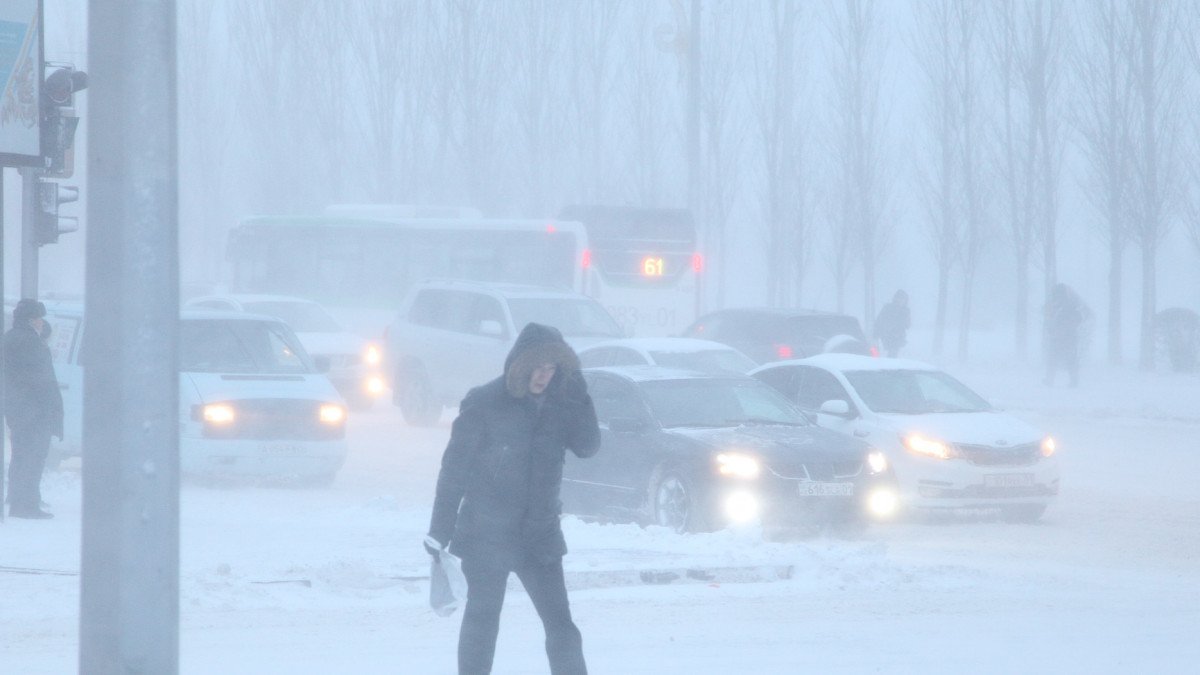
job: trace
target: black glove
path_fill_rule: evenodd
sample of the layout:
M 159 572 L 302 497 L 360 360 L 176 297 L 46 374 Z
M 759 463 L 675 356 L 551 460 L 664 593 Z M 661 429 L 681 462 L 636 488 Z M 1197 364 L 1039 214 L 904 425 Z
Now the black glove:
M 586 401 L 587 395 L 587 390 L 586 383 L 580 371 L 573 370 L 565 374 L 560 389 L 560 393 L 563 400 L 570 404 L 577 405 L 581 405 Z

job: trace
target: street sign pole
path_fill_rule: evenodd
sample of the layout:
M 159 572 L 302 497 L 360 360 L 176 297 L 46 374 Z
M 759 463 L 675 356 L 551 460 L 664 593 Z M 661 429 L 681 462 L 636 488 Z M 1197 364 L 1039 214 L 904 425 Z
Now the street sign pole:
M 84 369 L 82 556 L 79 672 L 102 675 L 136 673 L 171 675 L 178 672 L 179 575 L 178 338 L 178 189 L 177 184 L 175 3 L 171 0 L 89 0 L 89 134 L 87 145 L 88 229 L 86 239 L 85 318 L 87 323 L 81 357 Z

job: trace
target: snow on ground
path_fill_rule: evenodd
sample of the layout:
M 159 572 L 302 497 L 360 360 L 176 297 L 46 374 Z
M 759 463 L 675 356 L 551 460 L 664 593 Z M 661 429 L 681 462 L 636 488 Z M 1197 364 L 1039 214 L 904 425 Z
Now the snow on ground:
M 1090 366 L 1079 389 L 1043 386 L 1035 369 L 994 360 L 948 369 L 992 400 L 1058 436 L 1063 448 L 1064 493 L 1039 524 L 1022 526 L 975 518 L 914 520 L 873 527 L 860 537 L 765 542 L 754 528 L 683 537 L 656 528 L 563 521 L 571 552 L 566 559 L 572 602 L 593 673 L 992 672 L 1194 672 L 1200 656 L 1200 495 L 1197 491 L 1200 378 Z M 352 456 L 332 489 L 185 485 L 182 493 L 181 606 L 181 673 L 453 673 L 458 617 L 439 619 L 426 605 L 428 560 L 420 547 L 449 416 L 435 430 L 408 429 L 388 405 L 353 418 Z M 6 520 L 0 527 L 0 596 L 0 673 L 69 673 L 77 670 L 80 475 L 69 467 L 46 476 L 45 497 L 58 517 L 51 521 Z M 514 581 L 503 618 L 495 673 L 546 673 L 540 624 L 527 599 Z M 10 568 L 36 568 L 65 574 L 25 574 Z

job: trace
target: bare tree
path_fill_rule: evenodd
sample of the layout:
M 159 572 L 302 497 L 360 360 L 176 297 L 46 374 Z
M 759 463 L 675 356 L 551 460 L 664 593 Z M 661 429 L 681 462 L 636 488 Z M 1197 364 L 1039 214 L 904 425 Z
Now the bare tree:
M 1130 18 L 1128 2 L 1116 0 L 1098 0 L 1082 5 L 1088 30 L 1083 32 L 1083 40 L 1074 58 L 1074 70 L 1079 89 L 1071 116 L 1087 162 L 1087 176 L 1084 182 L 1085 194 L 1099 215 L 1096 234 L 1107 243 L 1109 257 L 1108 292 L 1108 362 L 1114 364 L 1121 363 L 1121 297 L 1123 252 L 1129 237 L 1129 201 L 1131 189 L 1130 140 L 1133 96 L 1130 66 Z
M 1183 111 L 1184 96 L 1178 32 L 1182 6 L 1170 0 L 1132 0 L 1132 51 L 1135 104 L 1133 133 L 1134 217 L 1133 240 L 1141 251 L 1142 277 L 1139 365 L 1143 370 L 1153 369 L 1155 352 L 1154 334 L 1157 294 L 1156 283 L 1158 246 L 1169 229 L 1178 207 L 1181 188 L 1178 143 L 1182 140 L 1180 115 Z
M 565 37 L 571 61 L 570 100 L 574 117 L 577 158 L 575 162 L 579 179 L 578 195 L 582 201 L 601 201 L 612 198 L 613 189 L 604 178 L 606 174 L 604 159 L 607 148 L 608 117 L 617 106 L 613 104 L 614 39 L 628 6 L 624 0 L 610 0 L 606 2 L 575 3 L 568 6 L 568 26 Z M 636 35 L 649 37 L 646 31 L 637 31 Z
M 679 126 L 671 126 L 679 117 L 678 97 L 670 95 L 668 68 L 670 64 L 665 54 L 678 53 L 682 46 L 677 43 L 678 35 L 687 29 L 685 25 L 658 24 L 654 6 L 648 3 L 638 5 L 638 14 L 633 18 L 635 39 L 630 46 L 619 82 L 629 95 L 623 99 L 629 113 L 625 116 L 630 142 L 626 147 L 625 178 L 629 182 L 628 189 L 638 203 L 653 205 L 665 203 L 670 195 L 664 184 L 664 159 L 667 155 L 669 139 L 679 134 Z
M 1198 254 L 1200 254 L 1200 117 L 1192 116 L 1191 139 L 1191 151 L 1187 153 L 1188 163 L 1188 188 L 1184 196 L 1185 214 L 1191 240 Z M 1189 56 L 1193 69 L 1194 82 L 1200 82 L 1200 8 L 1200 4 L 1192 4 L 1184 22 L 1184 44 Z M 1192 92 L 1194 97 L 1200 98 L 1200 92 L 1194 84 Z
M 799 3 L 770 0 L 761 8 L 765 25 L 753 27 L 764 34 L 764 39 L 755 42 L 761 48 L 753 65 L 750 96 L 757 118 L 764 185 L 761 200 L 766 226 L 765 250 L 767 263 L 768 293 L 771 304 L 788 307 L 799 301 L 809 254 L 808 241 L 810 196 L 812 191 L 805 165 L 807 154 L 802 120 L 798 103 L 806 57 L 804 51 L 803 16 Z
M 886 50 L 885 37 L 880 34 L 883 24 L 875 0 L 838 0 L 832 4 L 828 24 L 834 43 L 833 74 L 836 97 L 838 160 L 841 164 L 838 195 L 842 202 L 838 212 L 863 275 L 864 318 L 869 327 L 875 315 L 875 278 L 876 266 L 888 238 L 888 228 L 882 217 L 890 196 L 890 186 L 884 171 L 883 129 L 885 116 L 880 101 L 880 88 Z
M 953 0 L 928 0 L 917 7 L 917 29 L 913 42 L 913 49 L 929 87 L 929 95 L 924 101 L 925 118 L 929 128 L 929 160 L 916 168 L 920 192 L 927 216 L 928 231 L 938 275 L 933 345 L 933 354 L 942 354 L 948 309 L 948 300 L 952 271 L 957 261 L 959 246 L 959 214 L 956 153 L 961 133 L 955 93 L 957 43 L 953 31 Z
M 728 219 L 741 183 L 740 165 L 746 132 L 734 116 L 734 84 L 739 66 L 736 53 L 728 50 L 709 49 L 702 51 L 700 56 L 702 79 L 700 87 L 699 112 L 702 133 L 700 219 L 703 226 L 710 260 L 716 259 L 716 285 L 712 299 L 716 306 L 723 306 L 727 279 L 729 246 Z M 723 0 L 714 10 L 706 13 L 702 30 L 710 44 L 735 44 L 745 37 L 745 16 L 734 10 L 729 0 Z
M 492 207 L 496 191 L 494 179 L 498 156 L 495 144 L 500 91 L 506 77 L 507 67 L 500 49 L 501 26 L 498 18 L 502 8 L 485 0 L 448 0 L 450 12 L 448 20 L 452 39 L 446 42 L 447 54 L 457 62 L 446 74 L 456 83 L 455 107 L 458 111 L 458 170 L 465 178 L 465 197 L 470 204 L 481 207 Z

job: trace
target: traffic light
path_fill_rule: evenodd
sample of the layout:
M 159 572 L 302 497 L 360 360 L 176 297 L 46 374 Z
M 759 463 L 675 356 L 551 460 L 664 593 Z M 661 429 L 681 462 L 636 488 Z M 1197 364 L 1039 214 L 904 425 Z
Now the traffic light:
M 73 172 L 73 142 L 78 119 L 74 114 L 74 93 L 87 88 L 87 74 L 70 66 L 57 67 L 46 77 L 41 91 L 42 145 L 46 176 L 69 177 Z
M 59 208 L 61 204 L 77 201 L 79 197 L 79 189 L 74 186 L 60 185 L 59 183 L 39 180 L 37 184 L 37 194 L 39 207 L 34 235 L 37 246 L 58 242 L 59 234 L 78 231 L 78 217 L 59 216 Z

